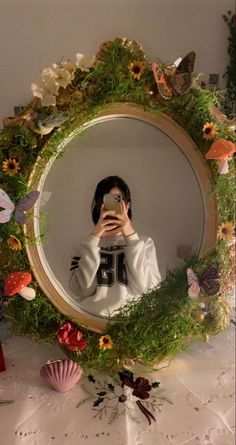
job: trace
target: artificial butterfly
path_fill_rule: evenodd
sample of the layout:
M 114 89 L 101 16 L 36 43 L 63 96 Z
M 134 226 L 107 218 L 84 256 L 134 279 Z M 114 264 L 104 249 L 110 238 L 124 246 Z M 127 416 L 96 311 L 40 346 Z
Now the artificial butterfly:
M 192 269 L 188 268 L 187 271 L 188 284 L 189 284 L 188 294 L 191 299 L 197 299 L 200 291 L 204 292 L 207 296 L 218 294 L 220 287 L 218 280 L 219 266 L 218 264 L 212 264 L 207 267 L 205 271 L 199 277 L 194 273 Z
M 7 194 L 4 190 L 0 189 L 0 205 L 4 210 L 0 211 L 0 223 L 6 223 L 11 220 L 13 213 L 15 220 L 18 224 L 23 225 L 26 223 L 26 216 L 24 212 L 29 210 L 33 207 L 37 200 L 39 196 L 40 192 L 36 191 L 33 191 L 29 193 L 15 205 Z
M 152 68 L 155 80 L 156 81 L 159 94 L 166 100 L 168 100 L 177 95 L 181 95 L 185 93 L 190 89 L 192 82 L 194 66 L 196 58 L 196 53 L 193 51 L 189 53 L 179 62 L 180 58 L 171 66 L 165 66 L 161 69 L 156 63 L 152 64 Z

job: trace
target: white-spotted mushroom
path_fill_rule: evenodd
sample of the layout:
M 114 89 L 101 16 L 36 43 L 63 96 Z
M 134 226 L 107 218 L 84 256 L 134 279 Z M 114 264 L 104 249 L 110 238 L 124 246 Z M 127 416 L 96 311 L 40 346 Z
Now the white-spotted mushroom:
M 4 284 L 4 292 L 6 296 L 11 297 L 17 294 L 18 294 L 25 299 L 29 301 L 34 299 L 36 294 L 34 289 L 29 287 L 27 287 L 30 282 L 32 278 L 31 274 L 26 272 L 14 272 L 5 277 Z

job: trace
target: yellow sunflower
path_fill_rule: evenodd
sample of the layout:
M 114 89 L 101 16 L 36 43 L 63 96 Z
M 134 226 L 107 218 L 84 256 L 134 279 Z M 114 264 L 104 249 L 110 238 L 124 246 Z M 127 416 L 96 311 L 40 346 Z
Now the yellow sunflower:
M 217 132 L 217 128 L 215 124 L 212 122 L 207 122 L 203 127 L 202 129 L 203 133 L 203 138 L 207 140 L 212 140 L 215 136 Z
M 232 222 L 225 222 L 227 223 L 223 223 L 219 226 L 217 234 L 218 239 L 226 240 L 229 241 L 233 238 L 234 234 L 234 226 Z
M 110 349 L 112 348 L 113 344 L 113 342 L 110 336 L 108 335 L 103 335 L 105 336 L 101 336 L 99 340 L 99 348 L 103 350 Z
M 133 77 L 139 80 L 145 68 L 145 62 L 143 61 L 135 61 L 130 64 L 130 71 Z
M 11 236 L 7 239 L 7 244 L 8 244 L 11 250 L 16 251 L 20 250 L 22 249 L 22 245 L 20 240 L 13 235 L 9 235 Z
M 19 169 L 20 169 L 19 164 L 19 162 L 12 158 L 10 158 L 2 162 L 2 167 L 3 171 L 7 173 L 9 176 L 13 176 L 17 174 Z

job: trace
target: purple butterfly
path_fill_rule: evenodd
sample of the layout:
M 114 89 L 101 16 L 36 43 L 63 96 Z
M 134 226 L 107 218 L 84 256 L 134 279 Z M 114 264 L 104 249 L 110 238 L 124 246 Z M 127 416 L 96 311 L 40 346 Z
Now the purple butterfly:
M 218 294 L 220 287 L 218 280 L 219 266 L 218 264 L 212 264 L 205 269 L 205 270 L 199 277 L 194 273 L 192 269 L 188 268 L 187 271 L 188 284 L 189 284 L 188 294 L 191 299 L 197 299 L 200 292 L 201 291 L 208 296 Z
M 29 193 L 15 205 L 11 200 L 7 193 L 4 190 L 0 189 L 0 205 L 4 210 L 0 211 L 0 223 L 5 223 L 9 222 L 14 214 L 15 221 L 19 224 L 23 226 L 26 222 L 26 217 L 25 212 L 29 210 L 33 207 L 37 200 L 39 196 L 40 192 L 36 191 L 33 191 Z

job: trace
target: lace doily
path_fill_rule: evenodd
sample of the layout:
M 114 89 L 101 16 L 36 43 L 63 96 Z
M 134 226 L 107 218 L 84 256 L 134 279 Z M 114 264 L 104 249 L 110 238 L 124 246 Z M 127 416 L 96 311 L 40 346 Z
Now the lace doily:
M 125 412 L 117 416 L 109 423 L 111 412 L 107 409 L 100 419 L 96 412 L 96 408 L 102 405 L 93 406 L 97 396 L 96 390 L 86 403 L 82 403 L 88 396 L 87 378 L 83 377 L 73 389 L 65 393 L 58 393 L 51 389 L 39 376 L 39 369 L 47 360 L 62 358 L 62 351 L 51 346 L 31 344 L 25 338 L 11 337 L 3 345 L 7 370 L 0 375 L 1 442 L 5 445 L 109 445 L 192 445 L 235 445 L 235 427 L 234 394 L 235 382 L 234 357 L 235 329 L 233 324 L 228 331 L 210 339 L 209 343 L 194 343 L 189 351 L 181 354 L 164 371 L 142 376 L 153 381 L 160 381 L 160 394 L 172 402 L 162 401 L 155 413 L 156 422 L 148 423 L 146 418 L 140 410 L 136 409 L 134 419 Z M 104 375 L 98 378 L 108 379 Z M 137 399 L 133 397 L 134 406 Z

